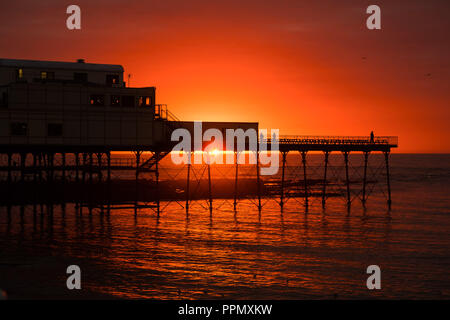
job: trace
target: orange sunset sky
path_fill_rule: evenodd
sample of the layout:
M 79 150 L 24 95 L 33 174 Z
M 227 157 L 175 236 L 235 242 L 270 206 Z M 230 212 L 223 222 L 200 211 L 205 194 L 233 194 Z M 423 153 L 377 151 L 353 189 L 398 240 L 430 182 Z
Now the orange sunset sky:
M 131 86 L 157 86 L 157 103 L 166 103 L 171 111 L 183 120 L 225 121 L 258 121 L 261 128 L 279 128 L 281 134 L 318 135 L 368 135 L 372 129 L 376 135 L 398 135 L 400 147 L 396 152 L 450 152 L 449 108 L 450 84 L 449 54 L 450 2 L 445 0 L 371 1 L 277 1 L 229 0 L 225 1 L 169 0 L 103 0 L 98 1 L 18 0 L 0 2 L 0 58 L 73 61 L 83 57 L 87 62 L 123 64 L 126 74 L 131 73 Z M 66 28 L 66 7 L 71 4 L 80 5 L 82 12 L 82 30 L 71 31 Z M 365 9 L 372 3 L 381 6 L 382 30 L 367 30 Z

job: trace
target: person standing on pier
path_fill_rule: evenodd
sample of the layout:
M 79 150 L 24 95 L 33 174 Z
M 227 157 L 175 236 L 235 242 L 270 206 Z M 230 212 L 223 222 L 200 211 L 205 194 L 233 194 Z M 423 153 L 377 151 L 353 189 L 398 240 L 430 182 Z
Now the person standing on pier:
M 374 143 L 374 135 L 373 131 L 371 131 L 370 136 L 370 143 Z

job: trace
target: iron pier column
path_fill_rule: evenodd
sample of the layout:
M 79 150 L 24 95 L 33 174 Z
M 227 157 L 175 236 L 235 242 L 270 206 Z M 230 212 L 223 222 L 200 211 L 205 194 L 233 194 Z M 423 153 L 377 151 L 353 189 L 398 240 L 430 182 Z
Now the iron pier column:
M 239 155 L 237 151 L 235 153 L 235 178 L 234 195 L 234 200 L 233 204 L 234 210 L 235 212 L 237 209 L 237 202 L 238 184 L 238 163 Z
M 209 204 L 210 214 L 212 214 L 213 206 L 212 192 L 211 179 L 211 165 L 208 160 L 207 168 L 208 170 L 208 184 L 209 200 Z
M 160 198 L 159 179 L 159 164 L 160 156 L 159 152 L 156 152 L 155 154 L 156 158 L 155 167 L 156 188 L 156 192 L 157 200 L 156 198 L 157 206 L 157 214 L 159 218 L 160 210 Z
M 327 179 L 327 175 L 329 156 L 329 151 L 325 151 L 324 156 L 324 175 L 323 180 L 322 199 L 322 207 L 324 208 L 326 204 L 326 195 Z
M 257 186 L 258 204 L 258 210 L 260 211 L 262 210 L 261 199 L 261 187 L 260 174 L 259 157 L 259 149 L 256 154 L 256 162 L 257 180 Z
M 189 210 L 190 191 L 190 180 L 191 162 L 191 157 L 192 157 L 191 153 L 189 153 L 189 157 L 187 165 L 187 171 L 186 190 L 186 195 L 185 204 L 186 212 L 190 211 Z
M 282 152 L 282 172 L 281 183 L 281 187 L 280 204 L 281 210 L 283 210 L 284 202 L 284 188 L 285 176 L 285 172 L 286 160 L 287 152 Z
M 12 154 L 10 153 L 8 153 L 8 173 L 7 175 L 8 189 L 12 188 L 11 187 L 12 179 Z
M 79 153 L 74 153 L 75 161 L 75 181 L 77 185 L 79 182 Z
M 138 201 L 139 195 L 138 197 L 139 189 L 139 185 L 138 187 L 139 182 L 138 182 L 140 170 L 140 161 L 141 151 L 136 151 L 136 163 L 135 182 L 135 210 L 137 209 Z M 137 211 L 134 212 L 137 213 Z
M 107 202 L 108 207 L 108 211 L 109 210 L 111 199 L 111 155 L 109 151 L 106 153 L 107 161 L 107 198 L 108 204 Z
M 84 185 L 86 181 L 86 177 L 87 161 L 87 154 L 85 153 L 83 153 L 82 158 L 83 165 L 82 166 L 82 179 L 83 185 Z
M 346 176 L 347 197 L 347 206 L 350 207 L 351 203 L 350 187 L 349 174 L 349 164 L 348 157 L 349 153 L 348 151 L 344 151 L 345 170 Z
M 98 170 L 98 182 L 101 183 L 103 179 L 102 164 L 102 159 L 103 153 L 97 153 L 97 158 L 98 166 L 97 164 Z
M 392 201 L 391 200 L 391 193 L 390 178 L 389 161 L 389 157 L 390 153 L 389 152 L 385 152 L 385 158 L 386 172 L 388 197 L 388 206 L 389 210 L 391 209 L 391 205 Z
M 308 190 L 307 176 L 306 165 L 306 158 L 307 152 L 303 151 L 301 152 L 303 169 L 304 183 L 304 190 L 305 202 L 305 206 L 306 212 L 308 209 L 308 195 L 309 197 Z
M 66 169 L 66 155 L 63 151 L 63 153 L 61 153 L 62 160 L 62 164 L 61 175 L 62 183 L 64 184 L 66 176 L 65 177 Z
M 370 152 L 366 151 L 364 153 L 364 165 L 363 182 L 362 201 L 363 206 L 365 206 L 366 202 L 366 194 L 367 176 L 367 170 L 369 153 Z
M 20 153 L 20 167 L 21 175 L 20 179 L 22 184 L 24 183 L 25 177 L 25 170 L 27 154 L 25 153 Z

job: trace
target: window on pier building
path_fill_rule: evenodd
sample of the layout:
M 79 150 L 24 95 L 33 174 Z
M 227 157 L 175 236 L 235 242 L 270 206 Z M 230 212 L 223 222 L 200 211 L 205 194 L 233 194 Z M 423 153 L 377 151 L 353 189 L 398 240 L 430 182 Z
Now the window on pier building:
M 23 70 L 24 69 L 20 68 L 18 69 L 17 70 L 17 79 L 19 80 L 23 79 Z
M 106 75 L 106 83 L 109 87 L 110 86 L 114 85 L 119 84 L 119 75 Z
M 138 106 L 141 107 L 151 106 L 152 105 L 152 101 L 151 97 L 147 96 L 139 96 L 138 102 Z
M 55 79 L 55 73 L 53 72 L 45 71 L 41 71 L 41 75 L 40 76 L 41 80 L 51 80 Z
M 111 98 L 111 106 L 120 106 L 121 104 L 121 97 L 117 95 L 112 95 Z
M 90 95 L 90 105 L 99 106 L 104 106 L 105 99 L 104 95 L 94 94 L 92 95 Z
M 61 137 L 63 134 L 63 127 L 61 123 L 49 123 L 47 126 L 47 135 L 50 137 Z
M 133 96 L 122 96 L 122 106 L 125 107 L 134 107 L 135 105 L 135 97 Z
M 87 82 L 88 78 L 88 74 L 86 73 L 74 73 L 74 81 L 79 82 Z
M 21 122 L 14 122 L 12 123 L 11 124 L 11 135 L 14 136 L 26 136 L 28 131 L 28 128 L 27 123 Z

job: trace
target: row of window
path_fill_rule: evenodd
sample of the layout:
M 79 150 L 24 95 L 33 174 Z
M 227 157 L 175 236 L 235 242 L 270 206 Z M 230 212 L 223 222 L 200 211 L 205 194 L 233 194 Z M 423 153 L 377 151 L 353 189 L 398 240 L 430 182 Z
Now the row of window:
M 28 127 L 27 123 L 21 122 L 12 122 L 10 128 L 10 134 L 13 136 L 27 136 L 28 132 Z M 61 137 L 63 134 L 63 127 L 61 123 L 48 123 L 47 126 L 47 136 L 52 137 Z
M 106 85 L 110 86 L 119 84 L 120 80 L 120 79 L 119 75 L 118 75 L 108 74 L 110 75 L 106 75 L 105 81 Z M 77 82 L 88 82 L 88 73 L 75 72 L 73 75 L 73 80 Z M 40 79 L 43 80 L 54 80 L 55 78 L 55 73 L 51 71 L 41 71 L 40 74 Z M 18 68 L 20 69 L 17 69 L 17 78 L 20 80 L 24 78 L 24 72 L 22 68 Z
M 117 107 L 135 107 L 136 100 L 134 95 L 110 95 L 110 105 Z M 105 106 L 105 95 L 97 94 L 90 95 L 89 104 L 96 106 Z M 140 107 L 148 107 L 152 106 L 152 96 L 139 96 L 137 100 L 137 105 Z M 7 92 L 0 92 L 0 107 L 7 107 L 8 103 L 8 97 Z
M 135 107 L 135 100 L 136 102 L 135 96 L 131 95 L 110 95 L 110 105 L 120 107 L 118 106 L 127 107 Z M 89 101 L 90 105 L 99 106 L 105 106 L 105 95 L 94 94 L 90 95 L 90 99 Z M 152 97 L 148 96 L 139 96 L 137 100 L 138 107 L 147 107 L 152 106 Z

